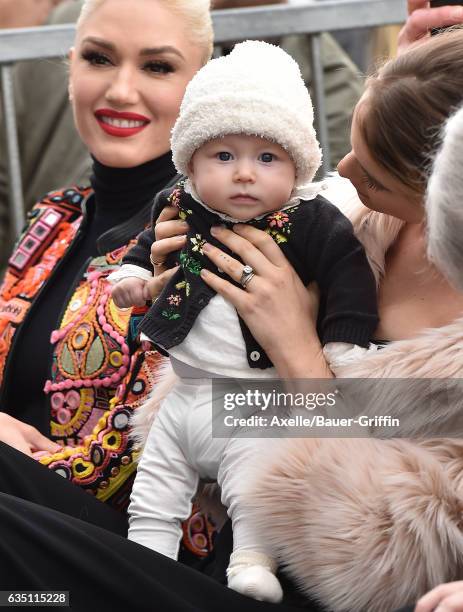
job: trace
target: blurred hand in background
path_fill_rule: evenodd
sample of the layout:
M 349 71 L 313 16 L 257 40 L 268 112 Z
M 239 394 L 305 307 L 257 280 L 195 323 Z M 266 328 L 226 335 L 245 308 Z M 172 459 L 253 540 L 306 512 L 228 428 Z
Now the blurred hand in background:
M 43 25 L 47 20 L 50 13 L 62 0 L 0 0 L 0 29 L 7 28 L 18 28 L 38 26 Z

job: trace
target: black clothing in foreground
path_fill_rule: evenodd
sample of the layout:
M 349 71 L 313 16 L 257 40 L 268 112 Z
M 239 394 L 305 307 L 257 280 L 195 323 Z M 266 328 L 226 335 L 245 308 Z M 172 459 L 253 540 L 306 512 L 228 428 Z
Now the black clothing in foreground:
M 0 443 L 0 590 L 70 590 L 71 610 L 86 612 L 113 610 L 168 612 L 271 612 L 322 611 L 297 593 L 292 584 L 284 583 L 286 603 L 279 605 L 262 603 L 243 596 L 224 586 L 226 569 L 232 548 L 231 526 L 226 526 L 217 538 L 215 551 L 211 558 L 201 562 L 201 572 L 169 559 L 124 537 L 127 526 L 122 516 L 73 485 L 7 445 Z
M 52 346 L 50 342 L 50 333 L 58 328 L 65 304 L 80 278 L 80 272 L 91 257 L 105 252 L 105 244 L 99 244 L 108 240 L 108 234 L 113 242 L 113 250 L 124 244 L 127 237 L 122 231 L 126 222 L 141 214 L 138 226 L 130 233 L 129 238 L 142 230 L 149 220 L 154 197 L 176 174 L 169 152 L 161 157 L 134 168 L 119 169 L 107 167 L 95 160 L 93 168 L 94 172 L 91 182 L 94 192 L 83 204 L 84 220 L 62 265 L 58 266 L 31 308 L 20 330 L 15 337 L 14 354 L 9 356 L 8 378 L 5 376 L 1 401 L 1 410 L 22 421 L 34 426 L 46 436 L 50 436 L 50 417 L 47 398 L 43 390 L 45 382 L 50 376 L 52 364 Z
M 270 234 L 288 259 L 305 285 L 315 280 L 320 289 L 319 333 L 322 343 L 341 342 L 367 346 L 378 324 L 376 286 L 373 274 L 362 246 L 354 234 L 352 224 L 336 207 L 320 195 L 309 201 L 302 200 L 284 209 L 246 223 Z M 147 335 L 160 350 L 166 350 L 181 343 L 188 334 L 201 311 L 216 293 L 199 276 L 202 267 L 217 273 L 216 267 L 202 251 L 203 243 L 208 242 L 227 252 L 223 245 L 210 234 L 210 227 L 224 223 L 229 227 L 233 226 L 232 221 L 226 221 L 218 214 L 207 209 L 186 192 L 183 179 L 175 187 L 161 192 L 154 205 L 152 226 L 140 235 L 137 243 L 123 259 L 123 263 L 151 269 L 150 256 L 151 246 L 155 238 L 153 226 L 163 208 L 168 205 L 176 205 L 189 225 L 186 245 L 177 256 L 181 265 L 142 321 L 139 329 Z M 253 336 L 243 320 L 239 318 L 245 343 L 248 363 L 251 368 L 267 368 L 273 365 Z
M 18 498 L 18 503 L 25 499 L 41 506 L 44 514 L 53 509 L 111 531 L 122 536 L 126 536 L 128 527 L 127 516 L 95 498 L 70 482 L 27 456 L 6 444 L 0 442 L 0 492 Z M 26 554 L 23 559 L 32 559 Z M 0 570 L 0 585 L 2 580 Z M 20 513 L 24 516 L 24 510 Z

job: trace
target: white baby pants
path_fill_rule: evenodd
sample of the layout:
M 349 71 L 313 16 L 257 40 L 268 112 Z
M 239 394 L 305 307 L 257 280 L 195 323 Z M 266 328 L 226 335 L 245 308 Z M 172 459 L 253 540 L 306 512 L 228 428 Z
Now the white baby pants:
M 140 462 L 131 497 L 128 538 L 173 559 L 177 558 L 181 534 L 181 522 L 189 517 L 191 510 L 191 501 L 197 489 L 199 478 L 217 480 L 222 490 L 222 502 L 226 506 L 233 525 L 234 550 L 259 552 L 268 554 L 262 543 L 256 540 L 255 532 L 246 520 L 241 494 L 246 481 L 247 466 L 258 460 L 257 451 L 262 440 L 243 438 L 212 438 L 212 379 L 181 378 L 175 385 L 162 404 L 151 429 Z M 223 422 L 224 412 L 213 415 Z

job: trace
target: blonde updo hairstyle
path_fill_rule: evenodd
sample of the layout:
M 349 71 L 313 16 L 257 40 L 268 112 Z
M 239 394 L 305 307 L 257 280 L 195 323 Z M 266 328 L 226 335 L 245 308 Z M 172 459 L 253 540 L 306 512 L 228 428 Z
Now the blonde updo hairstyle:
M 192 41 L 204 48 L 204 53 L 202 57 L 203 66 L 211 57 L 213 49 L 213 33 L 212 22 L 210 12 L 211 4 L 211 0 L 151 0 L 163 5 L 176 16 L 184 20 Z M 104 3 L 111 0 L 84 0 L 80 15 L 77 24 L 77 31 L 81 27 L 88 17 Z M 134 2 L 138 0 L 126 0 Z

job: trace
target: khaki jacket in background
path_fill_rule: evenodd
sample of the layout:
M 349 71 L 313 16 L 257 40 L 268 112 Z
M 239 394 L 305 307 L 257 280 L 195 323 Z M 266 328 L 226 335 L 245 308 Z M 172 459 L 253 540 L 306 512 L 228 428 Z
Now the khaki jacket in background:
M 357 67 L 330 34 L 321 34 L 321 51 L 325 91 L 325 99 L 330 151 L 331 168 L 335 169 L 337 164 L 350 150 L 350 131 L 352 112 L 363 92 L 364 84 L 364 78 Z M 310 91 L 313 100 L 312 79 L 310 61 L 311 53 L 309 36 L 286 36 L 281 41 L 280 46 L 290 54 L 299 64 L 303 78 Z

